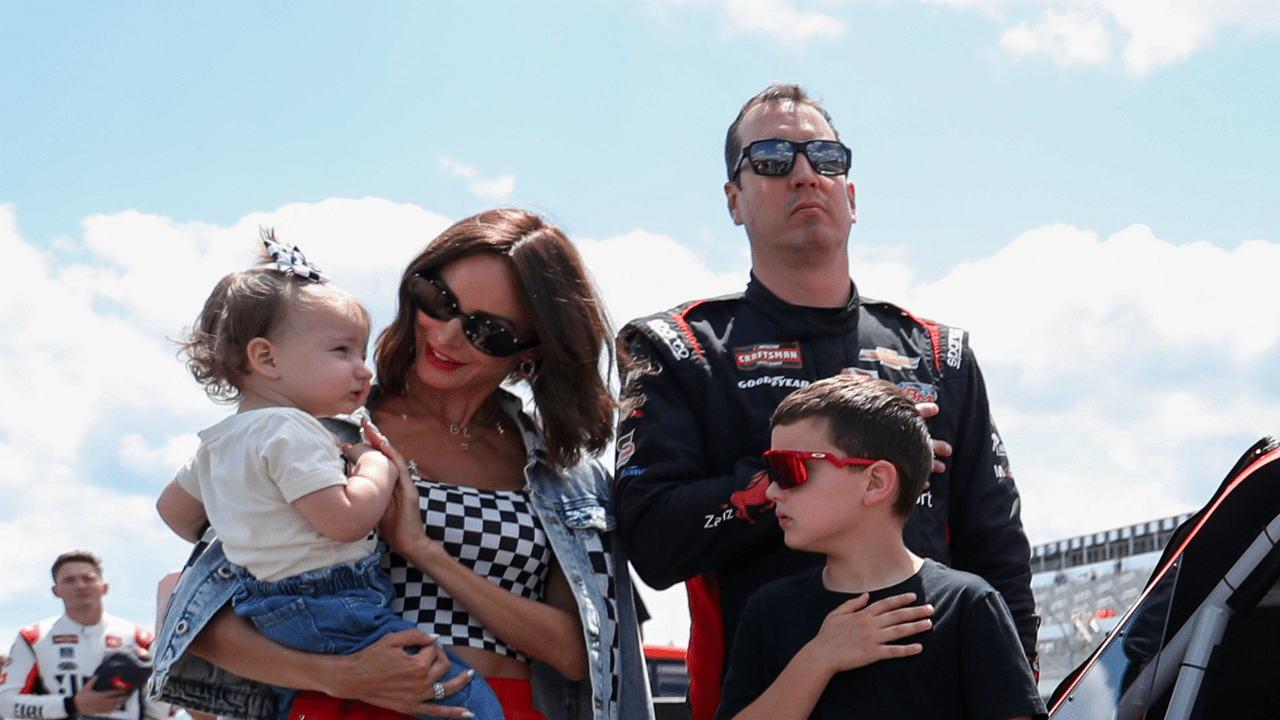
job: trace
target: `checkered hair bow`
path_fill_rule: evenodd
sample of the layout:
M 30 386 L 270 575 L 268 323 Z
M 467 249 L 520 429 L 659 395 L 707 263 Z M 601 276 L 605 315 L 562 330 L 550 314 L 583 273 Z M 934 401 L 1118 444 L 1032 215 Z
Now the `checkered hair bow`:
M 278 271 L 287 275 L 293 275 L 305 280 L 321 283 L 327 282 L 328 278 L 317 266 L 307 261 L 304 255 L 297 246 L 285 245 L 269 239 L 264 239 L 263 243 L 275 264 Z

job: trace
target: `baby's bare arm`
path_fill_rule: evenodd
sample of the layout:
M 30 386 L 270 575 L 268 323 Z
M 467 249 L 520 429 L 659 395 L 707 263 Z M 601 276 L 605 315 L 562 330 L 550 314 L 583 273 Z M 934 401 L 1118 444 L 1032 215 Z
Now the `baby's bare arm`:
M 382 516 L 390 500 L 392 490 L 399 475 L 399 470 L 391 460 L 366 443 L 347 447 L 343 452 L 356 463 L 345 485 L 334 485 L 306 495 L 294 501 L 293 505 L 314 527 L 327 537 L 340 542 L 355 542 L 367 536 Z
M 196 543 L 199 539 L 200 532 L 208 518 L 202 503 L 183 489 L 175 480 L 171 480 L 163 490 L 157 502 L 157 509 L 164 522 L 178 535 L 189 542 Z

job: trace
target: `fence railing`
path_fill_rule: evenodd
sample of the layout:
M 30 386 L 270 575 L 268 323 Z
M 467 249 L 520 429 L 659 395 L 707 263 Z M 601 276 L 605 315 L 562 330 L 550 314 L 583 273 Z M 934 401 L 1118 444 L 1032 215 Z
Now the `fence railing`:
M 1062 570 L 1077 566 L 1119 559 L 1130 556 L 1162 550 L 1168 542 L 1174 531 L 1191 514 L 1182 514 L 1038 545 L 1032 547 L 1031 568 L 1033 573 Z

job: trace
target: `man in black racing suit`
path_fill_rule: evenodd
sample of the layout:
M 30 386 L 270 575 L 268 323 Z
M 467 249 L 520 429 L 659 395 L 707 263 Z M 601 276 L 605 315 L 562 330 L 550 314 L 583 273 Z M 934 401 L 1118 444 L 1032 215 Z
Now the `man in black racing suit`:
M 927 420 L 931 435 L 953 448 L 943 470 L 933 474 L 903 532 L 911 551 L 981 576 L 1003 594 L 1028 657 L 1033 658 L 1038 621 L 1030 588 L 1029 545 L 1020 522 L 1020 503 L 1000 437 L 990 419 L 985 386 L 964 331 L 919 319 L 893 305 L 861 298 L 848 276 L 847 235 L 853 220 L 853 186 L 827 168 L 820 174 L 798 141 L 837 137 L 825 112 L 797 86 L 778 85 L 750 100 L 730 130 L 726 153 L 731 180 L 725 187 L 734 220 L 748 227 L 754 270 L 744 293 L 686 304 L 627 324 L 621 335 L 631 357 L 624 374 L 627 396 L 636 404 L 618 426 L 616 504 L 623 541 L 634 568 L 649 585 L 661 589 L 685 580 L 692 623 L 687 659 L 691 682 L 689 699 L 695 720 L 709 720 L 718 703 L 722 666 L 745 601 L 763 584 L 822 562 L 822 557 L 788 549 L 764 491 L 762 452 L 770 447 L 769 417 L 782 398 L 797 387 L 845 371 L 892 380 L 917 402 L 937 403 L 939 413 Z M 791 171 L 782 175 L 764 165 L 760 175 L 740 147 L 768 137 L 794 141 Z M 798 292 L 778 270 L 790 264 L 829 269 L 826 295 Z M 798 224 L 797 242 L 776 241 Z M 811 206 L 817 221 L 793 222 Z M 839 206 L 847 183 L 848 210 Z M 769 217 L 770 202 L 782 209 Z

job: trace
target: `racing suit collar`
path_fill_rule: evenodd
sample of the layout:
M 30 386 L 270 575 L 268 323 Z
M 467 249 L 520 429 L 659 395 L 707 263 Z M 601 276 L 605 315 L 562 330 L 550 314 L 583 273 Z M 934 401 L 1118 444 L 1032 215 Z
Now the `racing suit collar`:
M 800 335 L 815 336 L 844 335 L 855 329 L 858 323 L 858 312 L 861 301 L 856 285 L 850 280 L 850 299 L 843 308 L 819 308 L 795 305 L 786 302 L 774 294 L 760 282 L 753 271 L 744 294 L 745 301 L 755 306 L 772 320 L 784 324 Z

